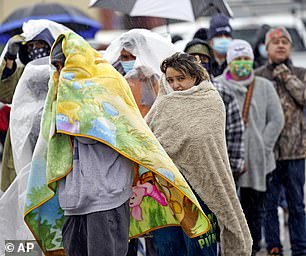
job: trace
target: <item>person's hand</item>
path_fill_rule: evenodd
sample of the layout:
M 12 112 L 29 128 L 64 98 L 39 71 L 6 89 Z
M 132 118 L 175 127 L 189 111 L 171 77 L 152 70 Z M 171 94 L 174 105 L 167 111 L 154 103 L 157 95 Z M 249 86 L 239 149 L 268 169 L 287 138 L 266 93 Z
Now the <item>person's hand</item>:
M 285 64 L 281 64 L 277 66 L 276 67 L 273 71 L 273 77 L 279 79 L 281 81 L 286 81 L 288 77 L 288 75 L 292 74 L 291 73 L 291 71 Z
M 242 170 L 233 172 L 233 176 L 235 181 L 237 182 L 239 180 L 240 176 L 244 174 L 246 171 L 247 173 L 247 168 L 245 164 Z
M 8 41 L 8 45 L 6 57 L 9 59 L 13 60 L 16 59 L 17 55 L 18 52 L 22 43 L 25 42 L 25 38 L 23 36 L 19 35 L 15 35 Z

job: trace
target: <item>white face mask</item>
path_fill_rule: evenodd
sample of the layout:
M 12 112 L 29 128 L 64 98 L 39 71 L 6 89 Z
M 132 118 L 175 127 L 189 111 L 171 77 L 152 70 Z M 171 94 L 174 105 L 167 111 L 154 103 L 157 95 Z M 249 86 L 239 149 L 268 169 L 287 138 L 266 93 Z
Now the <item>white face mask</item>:
M 258 47 L 258 49 L 260 56 L 266 59 L 268 58 L 268 57 L 265 44 L 261 43 Z
M 221 38 L 217 37 L 213 39 L 213 46 L 214 50 L 220 54 L 226 54 L 229 46 L 231 44 L 232 40 L 231 38 L 219 37 Z
M 131 60 L 129 61 L 120 61 L 121 64 L 125 72 L 126 73 L 127 73 L 133 69 L 135 62 L 135 60 Z

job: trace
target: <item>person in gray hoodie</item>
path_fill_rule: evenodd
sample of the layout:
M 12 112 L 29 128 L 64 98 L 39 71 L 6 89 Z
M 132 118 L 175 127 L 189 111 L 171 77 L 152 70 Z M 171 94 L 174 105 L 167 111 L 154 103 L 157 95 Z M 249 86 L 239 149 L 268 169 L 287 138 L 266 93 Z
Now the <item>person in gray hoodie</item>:
M 63 245 L 66 254 L 70 256 L 89 255 L 98 255 L 121 256 L 126 255 L 128 248 L 128 238 L 130 218 L 129 203 L 129 199 L 132 195 L 132 185 L 134 174 L 134 162 L 120 154 L 109 146 L 96 140 L 84 137 L 72 136 L 73 146 L 73 170 L 64 178 L 58 183 L 59 202 L 61 207 L 64 211 L 64 222 L 62 231 L 63 241 Z M 65 64 L 66 58 L 62 49 L 62 39 L 54 45 L 51 55 L 51 63 L 57 70 L 60 73 Z M 100 243 L 102 237 L 104 242 Z
M 228 87 L 235 95 L 239 104 L 245 126 L 245 165 L 246 172 L 239 177 L 238 184 L 240 187 L 240 196 L 241 204 L 245 214 L 253 240 L 252 256 L 260 250 L 261 228 L 263 205 L 266 188 L 266 175 L 275 169 L 275 162 L 273 150 L 275 144 L 284 124 L 284 118 L 279 98 L 271 82 L 264 78 L 258 77 L 254 75 L 253 66 L 254 55 L 251 47 L 249 43 L 243 40 L 234 40 L 230 46 L 227 53 L 227 60 L 228 66 L 225 70 L 222 75 L 216 78 L 216 82 Z

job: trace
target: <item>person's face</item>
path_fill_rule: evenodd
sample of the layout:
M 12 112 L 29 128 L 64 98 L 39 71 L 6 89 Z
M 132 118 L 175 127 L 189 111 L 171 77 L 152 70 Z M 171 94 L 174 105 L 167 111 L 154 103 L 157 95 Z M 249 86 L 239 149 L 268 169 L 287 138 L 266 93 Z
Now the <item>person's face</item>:
M 234 61 L 250 61 L 253 60 L 249 57 L 245 56 L 241 56 L 236 58 L 235 57 Z
M 47 43 L 42 40 L 35 40 L 27 42 L 27 46 L 28 50 L 39 48 L 45 48 L 47 45 L 48 47 Z
M 269 42 L 267 50 L 268 56 L 270 61 L 271 61 L 274 63 L 279 63 L 289 58 L 289 56 L 291 52 L 291 44 L 289 40 L 285 37 L 281 37 L 279 38 L 274 38 Z
M 136 59 L 136 57 L 129 52 L 124 49 L 123 48 L 120 54 L 120 60 L 123 61 L 131 61 Z
M 228 65 L 229 65 L 230 72 L 232 79 L 238 81 L 247 79 L 251 73 L 253 69 L 253 61 L 250 57 L 244 56 L 240 56 L 231 61 Z
M 203 54 L 190 54 L 194 56 L 196 56 L 194 57 L 198 60 L 200 60 L 201 64 L 208 64 L 210 61 L 209 57 Z
M 169 67 L 166 70 L 166 79 L 169 84 L 174 91 L 181 91 L 186 90 L 194 86 L 196 79 L 196 78 L 189 76 L 191 75 L 185 74 L 173 68 Z
M 226 34 L 217 34 L 219 35 L 215 35 L 214 38 L 225 38 L 232 39 L 232 37 Z

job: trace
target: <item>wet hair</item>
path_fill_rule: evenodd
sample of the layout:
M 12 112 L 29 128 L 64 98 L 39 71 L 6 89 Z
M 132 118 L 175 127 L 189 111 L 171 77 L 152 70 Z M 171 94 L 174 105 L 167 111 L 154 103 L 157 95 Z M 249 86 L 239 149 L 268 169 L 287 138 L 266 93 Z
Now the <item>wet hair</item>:
M 207 72 L 201 65 L 195 57 L 186 53 L 182 53 L 178 52 L 165 59 L 161 64 L 160 68 L 162 72 L 162 73 L 166 74 L 166 71 L 169 67 L 181 72 L 186 75 L 190 75 L 192 77 L 196 78 L 195 85 L 197 85 L 201 82 L 205 80 L 210 80 L 209 75 Z

